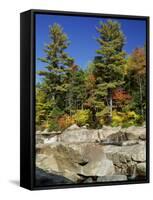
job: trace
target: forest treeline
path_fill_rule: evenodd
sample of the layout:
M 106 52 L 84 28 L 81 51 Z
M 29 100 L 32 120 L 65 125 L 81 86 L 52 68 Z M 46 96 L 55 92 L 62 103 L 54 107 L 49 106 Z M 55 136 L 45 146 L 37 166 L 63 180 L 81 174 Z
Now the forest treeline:
M 130 56 L 123 49 L 126 41 L 125 36 L 121 29 L 120 25 L 117 21 L 109 20 L 104 23 L 100 22 L 99 26 L 96 28 L 99 35 L 97 41 L 99 45 L 99 49 L 95 52 L 95 56 L 93 60 L 86 69 L 82 69 L 67 52 L 67 49 L 70 44 L 68 37 L 63 31 L 62 27 L 58 24 L 53 24 L 49 29 L 49 34 L 50 42 L 44 46 L 45 57 L 38 59 L 44 63 L 44 70 L 36 72 L 42 77 L 41 81 L 36 84 L 36 128 L 42 130 L 48 128 L 50 131 L 55 130 L 62 130 L 75 123 L 81 126 L 85 125 L 90 128 L 100 128 L 104 125 L 119 126 L 127 127 L 134 125 L 141 125 L 145 122 L 146 108 L 146 64 L 145 45 L 141 48 L 135 48 Z M 84 52 L 79 52 L 80 56 Z

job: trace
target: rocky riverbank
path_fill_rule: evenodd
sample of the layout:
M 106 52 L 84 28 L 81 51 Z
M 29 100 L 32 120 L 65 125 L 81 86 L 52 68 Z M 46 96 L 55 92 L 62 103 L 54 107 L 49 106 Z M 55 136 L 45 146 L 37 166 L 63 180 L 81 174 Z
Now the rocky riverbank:
M 146 127 L 132 127 L 126 128 L 105 126 L 101 129 L 95 130 L 88 129 L 85 127 L 78 127 L 77 125 L 73 125 L 62 132 L 48 132 L 46 129 L 44 132 L 36 131 L 36 164 L 37 168 L 36 179 L 38 184 L 42 183 L 45 176 L 48 184 L 50 183 L 61 184 L 63 180 L 65 184 L 74 183 L 105 182 L 112 181 L 122 181 L 140 179 L 144 179 L 146 175 Z

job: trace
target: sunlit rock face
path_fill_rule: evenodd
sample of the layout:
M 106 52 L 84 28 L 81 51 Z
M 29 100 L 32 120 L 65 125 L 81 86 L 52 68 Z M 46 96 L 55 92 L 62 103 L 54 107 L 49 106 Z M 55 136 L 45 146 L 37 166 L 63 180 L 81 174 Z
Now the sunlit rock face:
M 105 126 L 101 129 L 96 130 L 92 129 L 88 129 L 85 127 L 79 127 L 75 124 L 62 132 L 52 132 L 50 133 L 46 131 L 41 133 L 42 132 L 36 133 L 36 166 L 50 177 L 49 179 L 57 176 L 62 177 L 64 177 L 68 184 L 73 182 L 74 183 L 102 182 L 134 180 L 138 178 L 145 178 L 146 174 L 146 131 L 145 127 L 131 127 L 124 129 L 120 127 L 116 127 L 114 128 Z M 50 176 L 47 174 L 56 175 L 56 176 Z

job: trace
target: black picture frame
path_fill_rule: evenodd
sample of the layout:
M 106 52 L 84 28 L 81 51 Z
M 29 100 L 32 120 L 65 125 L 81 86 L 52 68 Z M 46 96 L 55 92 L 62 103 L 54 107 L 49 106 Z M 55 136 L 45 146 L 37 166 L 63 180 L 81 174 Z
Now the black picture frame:
M 66 188 L 81 187 L 102 186 L 117 185 L 130 184 L 149 183 L 149 121 L 149 16 L 142 16 L 120 15 L 110 14 L 88 13 L 78 12 L 62 11 L 40 10 L 30 10 L 20 14 L 20 186 L 32 190 L 50 189 L 57 188 Z M 98 183 L 75 184 L 61 185 L 57 185 L 45 186 L 39 187 L 35 185 L 35 72 L 35 45 L 36 41 L 35 34 L 35 14 L 41 14 L 64 15 L 68 16 L 101 17 L 106 18 L 125 19 L 146 20 L 146 56 L 147 67 L 146 72 L 147 86 L 146 95 L 147 99 L 146 128 L 146 161 L 147 165 L 146 172 L 146 179 L 144 180 L 125 181 Z

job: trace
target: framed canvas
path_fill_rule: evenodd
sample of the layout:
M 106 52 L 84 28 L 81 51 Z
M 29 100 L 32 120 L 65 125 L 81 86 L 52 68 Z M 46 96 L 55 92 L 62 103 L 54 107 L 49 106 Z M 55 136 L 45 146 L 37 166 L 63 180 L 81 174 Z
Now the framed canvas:
M 20 36 L 21 52 L 21 121 L 20 125 L 21 129 L 20 152 L 20 186 L 31 190 L 42 189 L 78 187 L 143 183 L 149 183 L 149 17 L 143 16 L 135 16 L 57 11 L 35 10 L 29 10 L 21 14 L 20 22 L 21 32 Z

